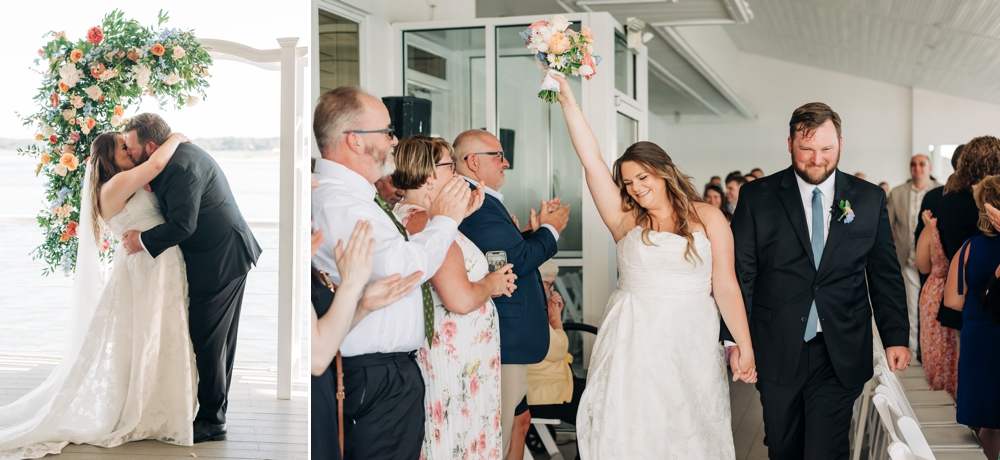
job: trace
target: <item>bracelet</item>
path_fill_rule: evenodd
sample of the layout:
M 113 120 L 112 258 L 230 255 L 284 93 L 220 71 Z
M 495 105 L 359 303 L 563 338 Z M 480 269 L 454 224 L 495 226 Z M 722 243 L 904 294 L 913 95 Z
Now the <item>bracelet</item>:
M 565 109 L 572 107 L 579 107 L 577 103 L 575 101 L 574 103 L 567 105 L 561 105 L 562 108 Z

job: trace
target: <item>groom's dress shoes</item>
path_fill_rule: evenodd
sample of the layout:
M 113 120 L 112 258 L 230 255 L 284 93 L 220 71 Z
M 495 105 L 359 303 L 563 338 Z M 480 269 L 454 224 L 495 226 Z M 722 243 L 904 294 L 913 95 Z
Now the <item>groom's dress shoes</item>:
M 195 421 L 193 426 L 194 436 L 194 443 L 199 443 L 209 441 L 221 441 L 226 440 L 227 436 L 226 424 L 217 425 L 202 421 Z

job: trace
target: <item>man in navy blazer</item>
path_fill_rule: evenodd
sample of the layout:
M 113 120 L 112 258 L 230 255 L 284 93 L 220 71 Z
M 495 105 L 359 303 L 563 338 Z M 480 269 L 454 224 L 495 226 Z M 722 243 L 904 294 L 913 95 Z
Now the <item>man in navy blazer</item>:
M 493 135 L 484 130 L 470 130 L 459 134 L 453 145 L 457 172 L 465 177 L 473 189 L 486 186 L 486 196 L 482 207 L 464 220 L 458 229 L 485 253 L 491 251 L 504 251 L 518 278 L 516 284 L 517 288 L 509 298 L 504 296 L 494 299 L 500 320 L 501 370 L 501 407 L 503 450 L 502 459 L 510 448 L 511 429 L 516 408 L 527 394 L 527 365 L 541 362 L 548 351 L 549 337 L 545 295 L 538 267 L 557 253 L 558 236 L 568 223 L 569 205 L 561 206 L 558 198 L 543 204 L 537 218 L 537 230 L 521 232 L 502 203 L 503 197 L 498 191 L 505 181 L 504 172 L 510 166 L 503 154 L 501 142 Z

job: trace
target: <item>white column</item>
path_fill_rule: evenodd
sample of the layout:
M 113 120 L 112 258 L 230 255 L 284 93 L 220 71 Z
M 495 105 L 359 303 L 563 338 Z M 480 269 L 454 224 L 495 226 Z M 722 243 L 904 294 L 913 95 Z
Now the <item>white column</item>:
M 295 222 L 296 212 L 296 155 L 295 118 L 296 72 L 295 57 L 298 38 L 279 38 L 281 75 L 280 130 L 280 142 L 279 243 L 278 304 L 278 358 L 277 399 L 290 399 L 294 361 L 293 357 L 294 339 L 294 325 L 297 319 L 295 313 L 296 308 L 295 281 L 297 268 L 295 264 L 296 254 Z

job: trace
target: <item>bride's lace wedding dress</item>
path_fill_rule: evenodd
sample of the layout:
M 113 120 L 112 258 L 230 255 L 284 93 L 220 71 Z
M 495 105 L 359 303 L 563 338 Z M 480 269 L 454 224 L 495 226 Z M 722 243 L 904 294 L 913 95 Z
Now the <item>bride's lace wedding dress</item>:
M 697 459 L 710 460 L 735 458 L 730 418 L 731 412 L 723 349 L 719 341 L 720 313 L 712 297 L 712 255 L 710 242 L 702 231 L 694 233 L 695 247 L 701 260 L 693 263 L 684 259 L 687 240 L 675 234 L 650 231 L 651 246 L 642 242 L 642 228 L 636 227 L 617 243 L 617 261 L 620 273 L 618 287 L 609 300 L 593 349 L 586 388 L 581 399 L 577 420 L 578 448 L 583 459 Z
M 35 458 L 60 451 L 69 443 L 114 447 L 132 440 L 153 439 L 179 445 L 193 445 L 192 425 L 197 407 L 196 391 L 197 379 L 193 350 L 188 330 L 188 292 L 184 260 L 178 247 L 171 247 L 154 260 L 146 251 L 129 256 L 119 244 L 108 280 L 92 313 L 76 353 L 67 353 L 42 385 L 8 406 L 0 407 L 0 459 Z M 127 230 L 147 230 L 164 221 L 154 194 L 140 189 L 119 213 L 107 221 L 108 226 L 118 238 Z M 81 225 L 79 232 L 91 231 Z

